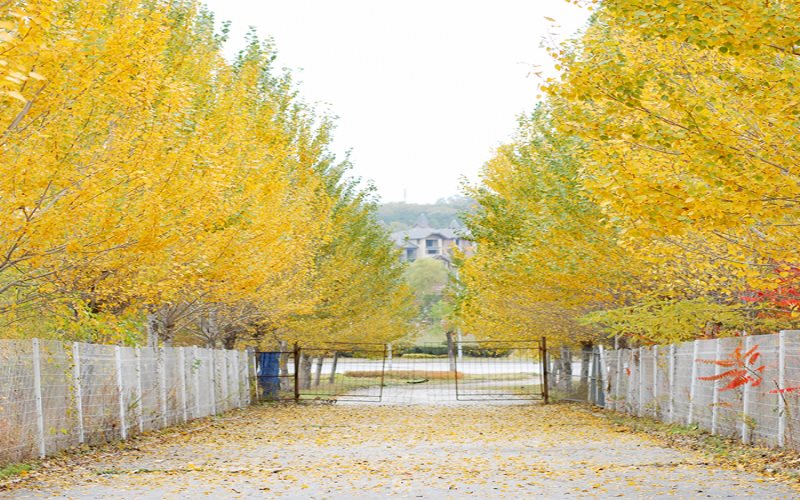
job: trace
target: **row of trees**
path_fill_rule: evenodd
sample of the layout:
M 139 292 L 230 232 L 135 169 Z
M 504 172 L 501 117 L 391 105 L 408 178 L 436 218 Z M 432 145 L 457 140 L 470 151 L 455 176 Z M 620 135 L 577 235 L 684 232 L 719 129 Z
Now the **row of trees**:
M 550 49 L 562 75 L 543 84 L 547 96 L 534 112 L 521 119 L 515 137 L 484 167 L 481 183 L 467 190 L 479 203 L 478 213 L 466 221 L 478 244 L 478 254 L 462 264 L 457 314 L 466 330 L 494 335 L 544 334 L 563 341 L 589 343 L 601 336 L 620 336 L 639 343 L 668 342 L 702 337 L 764 332 L 797 327 L 800 293 L 796 249 L 800 240 L 800 100 L 800 4 L 794 1 L 605 0 L 591 3 L 595 11 L 586 29 L 578 37 Z
M 412 300 L 390 240 L 377 221 L 374 195 L 347 178 L 348 161 L 337 161 L 329 149 L 333 123 L 301 100 L 289 73 L 274 69 L 274 47 L 251 32 L 244 49 L 229 63 L 221 55 L 226 33 L 215 32 L 213 16 L 193 0 L 11 0 L 0 5 L 0 323 L 5 336 L 63 336 L 87 340 L 140 342 L 146 331 L 151 342 L 191 341 L 231 347 L 239 341 L 262 342 L 369 338 L 383 341 L 403 335 L 413 311 Z

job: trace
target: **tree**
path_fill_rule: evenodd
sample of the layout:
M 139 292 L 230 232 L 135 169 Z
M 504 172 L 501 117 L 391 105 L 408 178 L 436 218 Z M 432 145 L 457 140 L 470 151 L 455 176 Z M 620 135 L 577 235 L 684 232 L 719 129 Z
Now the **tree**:
M 245 49 L 229 64 L 220 51 L 225 35 L 215 33 L 213 16 L 194 1 L 90 0 L 79 2 L 7 2 L 0 7 L 0 72 L 6 77 L 0 88 L 0 121 L 8 126 L 0 141 L 0 315 L 9 333 L 52 330 L 51 335 L 103 341 L 142 341 L 132 328 L 146 329 L 152 342 L 198 341 L 228 347 L 285 332 L 292 321 L 343 297 L 321 283 L 352 280 L 363 263 L 370 278 L 346 292 L 350 306 L 329 310 L 335 324 L 329 335 L 357 335 L 343 326 L 362 327 L 373 314 L 384 336 L 397 335 L 404 323 L 402 273 L 387 236 L 374 221 L 374 203 L 344 179 L 349 164 L 336 161 L 328 148 L 334 123 L 302 101 L 290 73 L 274 70 L 275 48 L 250 32 Z M 358 291 L 369 293 L 376 301 L 356 300 Z

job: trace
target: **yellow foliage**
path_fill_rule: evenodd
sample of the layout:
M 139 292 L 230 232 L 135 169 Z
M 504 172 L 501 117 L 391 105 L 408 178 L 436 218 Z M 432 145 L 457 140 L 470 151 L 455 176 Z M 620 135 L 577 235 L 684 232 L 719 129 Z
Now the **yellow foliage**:
M 210 334 L 203 340 L 212 344 L 258 329 L 258 324 L 285 325 L 289 318 L 311 312 L 321 300 L 333 300 L 315 286 L 335 271 L 343 279 L 393 266 L 387 259 L 371 262 L 373 269 L 361 269 L 344 254 L 335 269 L 318 266 L 321 254 L 350 215 L 337 220 L 330 216 L 341 195 L 329 187 L 340 182 L 342 169 L 327 150 L 332 124 L 299 99 L 290 75 L 274 72 L 272 47 L 251 33 L 246 47 L 231 64 L 223 58 L 211 14 L 194 1 L 88 0 L 79 2 L 13 2 L 0 6 L 0 123 L 5 129 L 0 145 L 0 312 L 12 321 L 47 310 L 73 311 L 72 321 L 86 322 L 77 311 L 86 306 L 94 319 L 99 314 L 117 316 L 138 310 L 166 341 L 172 341 L 177 330 L 204 316 L 225 317 L 236 335 Z M 384 301 L 368 310 L 393 318 L 395 303 Z

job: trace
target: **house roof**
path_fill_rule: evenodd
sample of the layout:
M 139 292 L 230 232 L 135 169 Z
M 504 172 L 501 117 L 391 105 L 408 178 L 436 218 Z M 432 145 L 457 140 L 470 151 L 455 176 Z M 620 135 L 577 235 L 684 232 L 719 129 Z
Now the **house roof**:
M 440 238 L 454 240 L 458 238 L 468 239 L 468 235 L 466 229 L 452 223 L 450 228 L 413 227 L 407 230 L 393 232 L 391 236 L 397 245 L 404 248 L 417 247 L 410 240 L 422 240 L 432 236 L 435 236 Z
M 413 227 L 416 228 L 430 228 L 430 223 L 425 213 L 421 213 L 417 219 Z

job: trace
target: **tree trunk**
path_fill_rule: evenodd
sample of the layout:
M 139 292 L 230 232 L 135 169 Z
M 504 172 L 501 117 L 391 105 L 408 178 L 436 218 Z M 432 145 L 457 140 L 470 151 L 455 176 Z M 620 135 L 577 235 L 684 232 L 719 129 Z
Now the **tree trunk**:
M 552 367 L 550 373 L 549 381 L 550 389 L 560 386 L 563 375 L 562 365 L 562 360 L 553 356 L 549 356 L 551 359 L 551 363 Z
M 570 348 L 561 346 L 561 358 L 563 374 L 563 390 L 569 394 L 571 394 L 573 389 L 572 386 L 572 353 Z
M 289 375 L 289 364 L 290 354 L 288 350 L 288 345 L 286 341 L 280 340 L 278 341 L 280 356 L 279 360 L 280 378 L 280 389 L 283 391 L 293 391 L 293 382 Z
M 331 373 L 329 377 L 329 383 L 332 384 L 335 382 L 335 378 L 338 362 L 339 354 L 338 350 L 334 355 L 332 363 Z
M 309 389 L 311 386 L 311 379 L 312 359 L 308 356 L 301 353 L 300 358 L 300 384 L 301 388 L 305 389 Z
M 581 391 L 588 387 L 589 381 L 589 366 L 591 361 L 593 345 L 591 342 L 583 342 L 581 345 L 581 361 L 580 384 Z
M 148 312 L 146 318 L 146 337 L 147 347 L 154 348 L 158 347 L 159 339 L 159 325 L 158 318 L 156 314 L 152 312 Z
M 325 356 L 321 355 L 316 358 L 317 363 L 314 382 L 314 386 L 319 386 L 320 382 L 323 364 L 324 360 L 324 357 Z
M 450 371 L 454 373 L 456 372 L 456 365 L 454 348 L 453 335 L 453 331 L 447 331 L 446 334 L 447 343 L 448 355 L 450 366 Z

